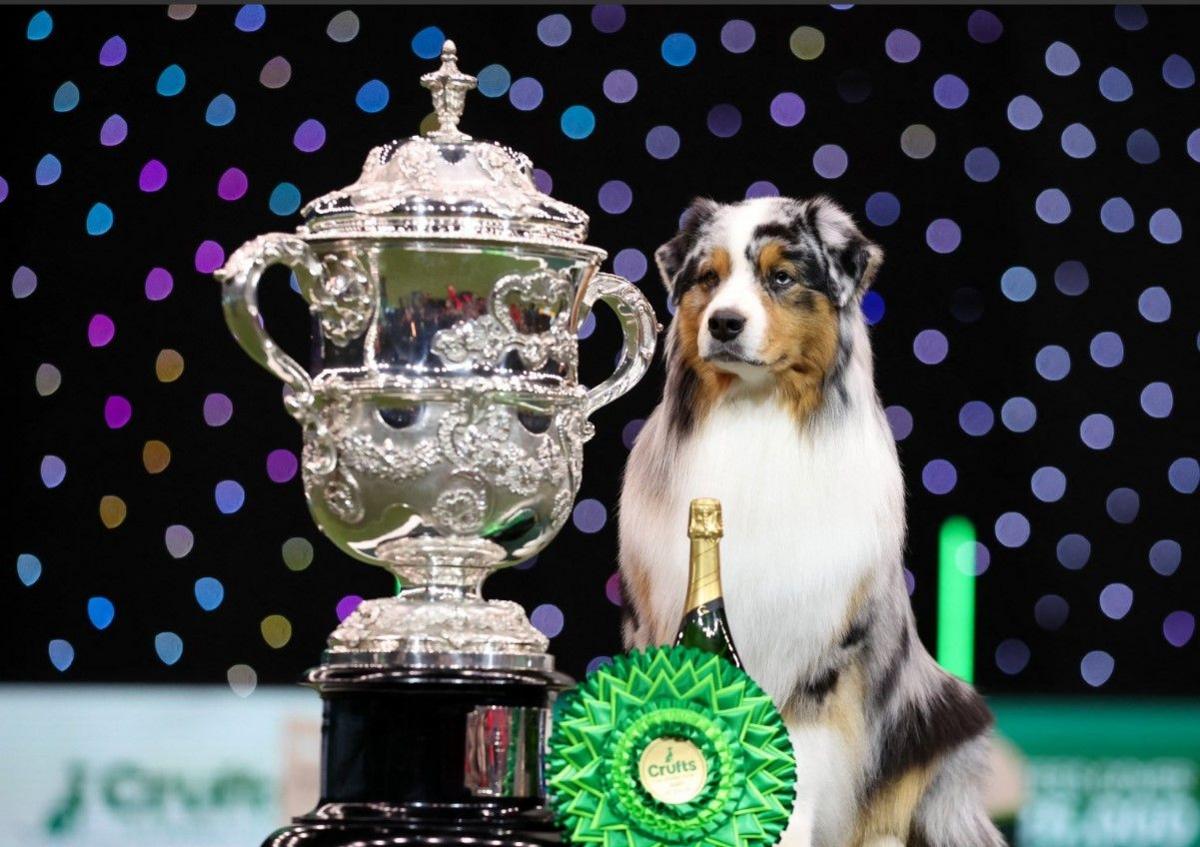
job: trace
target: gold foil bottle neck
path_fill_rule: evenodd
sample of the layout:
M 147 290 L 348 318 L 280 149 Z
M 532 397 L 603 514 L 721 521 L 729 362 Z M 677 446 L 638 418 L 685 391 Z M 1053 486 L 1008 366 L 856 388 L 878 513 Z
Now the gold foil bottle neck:
M 711 538 L 718 539 L 723 536 L 723 529 L 721 505 L 719 500 L 712 498 L 699 498 L 691 500 L 688 530 L 689 538 Z
M 691 500 L 688 531 L 690 539 L 690 556 L 689 579 L 685 603 L 685 612 L 689 612 L 704 604 L 715 601 L 722 596 L 720 577 L 720 564 L 719 547 L 723 532 L 721 506 L 718 500 L 710 498 L 700 498 Z

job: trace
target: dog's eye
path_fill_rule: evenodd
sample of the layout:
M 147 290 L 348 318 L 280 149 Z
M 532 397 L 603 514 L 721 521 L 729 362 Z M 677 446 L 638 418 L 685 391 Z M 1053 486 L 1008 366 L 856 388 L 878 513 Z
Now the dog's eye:
M 793 284 L 795 281 L 794 277 L 787 270 L 779 269 L 772 273 L 771 278 L 772 285 L 778 288 L 785 288 Z
M 718 284 L 719 280 L 717 273 L 712 270 L 707 270 L 700 275 L 699 281 L 702 286 L 709 288 L 716 286 Z

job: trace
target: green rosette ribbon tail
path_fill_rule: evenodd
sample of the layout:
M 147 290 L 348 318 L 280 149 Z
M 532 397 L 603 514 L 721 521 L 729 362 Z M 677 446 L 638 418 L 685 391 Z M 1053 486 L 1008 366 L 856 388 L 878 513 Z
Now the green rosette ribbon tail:
M 608 847 L 769 847 L 779 839 L 791 813 L 795 792 L 795 761 L 788 733 L 770 697 L 743 671 L 716 655 L 685 647 L 656 647 L 620 656 L 592 673 L 559 701 L 550 738 L 547 775 L 551 806 L 568 839 L 575 844 Z

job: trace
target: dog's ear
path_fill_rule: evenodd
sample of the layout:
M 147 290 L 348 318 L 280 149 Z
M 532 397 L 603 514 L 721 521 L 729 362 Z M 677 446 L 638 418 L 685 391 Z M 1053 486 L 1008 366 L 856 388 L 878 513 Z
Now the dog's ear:
M 710 220 L 718 207 L 718 203 L 706 198 L 696 198 L 681 217 L 679 229 L 676 235 L 657 249 L 655 253 L 655 259 L 670 299 L 677 303 L 682 291 L 678 284 L 686 259 L 694 244 L 698 233 L 703 224 Z
M 883 261 L 883 251 L 881 247 L 863 235 L 849 214 L 827 197 L 819 197 L 809 201 L 806 211 L 807 222 L 817 233 L 825 250 L 829 269 L 829 288 L 839 306 L 844 306 L 853 298 L 862 296 L 872 283 Z

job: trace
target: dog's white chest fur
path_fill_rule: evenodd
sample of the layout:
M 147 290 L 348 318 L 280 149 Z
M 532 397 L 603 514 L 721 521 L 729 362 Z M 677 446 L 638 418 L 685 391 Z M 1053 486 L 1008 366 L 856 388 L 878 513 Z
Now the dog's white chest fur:
M 810 672 L 843 625 L 852 593 L 882 556 L 895 556 L 903 519 L 886 501 L 889 496 L 903 497 L 890 433 L 881 432 L 872 409 L 850 414 L 836 425 L 802 429 L 788 411 L 770 399 L 746 397 L 724 399 L 679 447 L 664 497 L 644 498 L 636 487 L 627 487 L 623 511 L 623 542 L 642 547 L 638 560 L 647 564 L 655 620 L 661 628 L 652 634 L 657 642 L 669 641 L 682 611 L 688 568 L 687 509 L 692 497 L 716 497 L 722 502 L 725 530 L 721 551 L 726 610 L 737 647 L 753 677 L 782 705 L 800 673 Z

